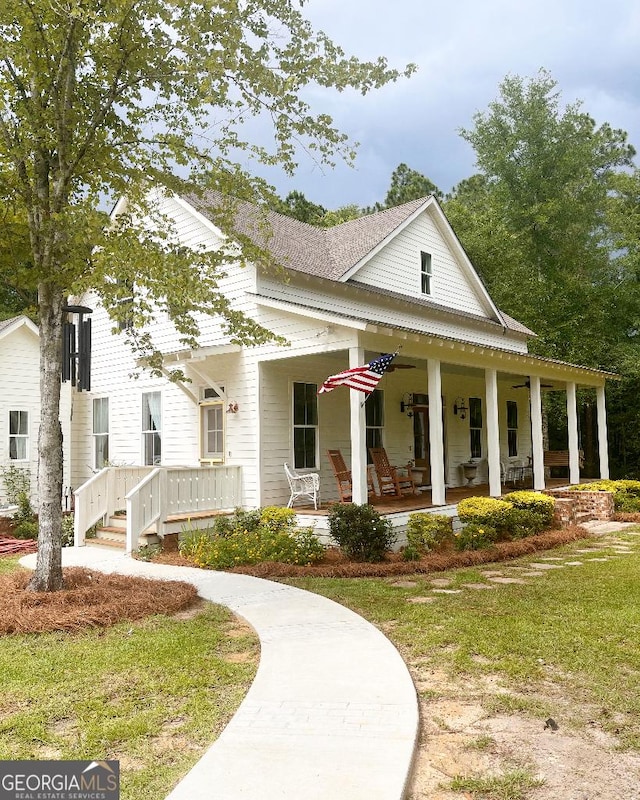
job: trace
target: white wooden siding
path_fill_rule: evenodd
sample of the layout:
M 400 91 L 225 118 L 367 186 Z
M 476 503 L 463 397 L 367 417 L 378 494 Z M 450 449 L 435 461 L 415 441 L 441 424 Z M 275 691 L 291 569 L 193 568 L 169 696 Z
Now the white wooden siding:
M 420 215 L 359 270 L 350 277 L 354 280 L 417 298 L 427 298 L 444 307 L 480 315 L 487 316 L 486 301 L 482 302 L 464 270 L 453 256 L 448 245 L 427 209 Z M 431 295 L 423 295 L 421 291 L 421 251 L 432 254 Z
M 510 350 L 519 353 L 527 353 L 527 344 L 522 339 L 499 328 L 488 329 L 482 322 L 439 315 L 437 311 L 408 305 L 400 308 L 398 302 L 379 296 L 372 295 L 366 298 L 355 298 L 346 286 L 339 285 L 330 288 L 325 284 L 314 287 L 311 283 L 293 279 L 287 283 L 264 277 L 260 279 L 260 291 L 268 297 L 299 305 L 292 310 L 304 315 L 304 309 L 300 309 L 299 304 L 334 313 L 343 314 L 370 321 L 412 330 L 421 333 L 448 337 L 461 341 Z

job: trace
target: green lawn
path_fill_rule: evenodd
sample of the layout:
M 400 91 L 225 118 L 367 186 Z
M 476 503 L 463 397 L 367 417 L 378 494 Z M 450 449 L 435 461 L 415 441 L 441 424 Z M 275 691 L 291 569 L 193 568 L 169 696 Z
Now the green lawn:
M 121 795 L 124 800 L 155 800 L 165 796 L 219 733 L 236 710 L 252 681 L 258 660 L 258 640 L 248 628 L 240 625 L 227 610 L 207 603 L 203 612 L 188 620 L 155 616 L 137 624 L 127 623 L 79 634 L 11 635 L 0 640 L 0 752 L 4 759 L 119 759 L 121 763 Z M 0 572 L 16 568 L 16 559 L 0 559 Z
M 593 558 L 611 554 L 611 561 L 592 561 L 589 554 L 576 554 L 576 550 L 585 547 L 585 542 L 576 543 L 543 555 L 583 561 L 583 565 L 550 570 L 537 578 L 529 578 L 526 585 L 510 584 L 489 590 L 465 589 L 459 594 L 438 594 L 435 602 L 409 603 L 411 597 L 434 596 L 430 578 L 451 578 L 450 588 L 459 588 L 466 583 L 488 583 L 485 572 L 493 566 L 426 575 L 403 576 L 403 580 L 415 582 L 415 586 L 393 586 L 399 579 L 295 579 L 287 582 L 329 597 L 352 608 L 383 629 L 405 655 L 409 663 L 418 662 L 449 671 L 453 675 L 486 673 L 496 675 L 516 692 L 526 687 L 526 698 L 510 693 L 496 699 L 511 710 L 544 712 L 535 702 L 535 687 L 544 680 L 551 681 L 577 702 L 593 704 L 598 723 L 618 736 L 621 745 L 640 749 L 640 537 L 623 536 L 635 549 L 632 555 L 614 555 L 612 551 L 594 551 Z M 515 577 L 520 571 L 503 563 L 492 567 Z M 540 560 L 541 554 L 509 563 L 518 567 Z

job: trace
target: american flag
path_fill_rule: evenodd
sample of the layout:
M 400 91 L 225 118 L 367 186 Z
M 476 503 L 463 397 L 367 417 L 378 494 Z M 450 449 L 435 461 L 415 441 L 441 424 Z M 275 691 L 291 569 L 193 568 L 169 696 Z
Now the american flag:
M 344 386 L 361 391 L 369 396 L 391 364 L 397 353 L 389 354 L 387 353 L 365 365 L 349 369 L 327 378 L 319 389 L 318 394 L 331 391 L 339 386 Z

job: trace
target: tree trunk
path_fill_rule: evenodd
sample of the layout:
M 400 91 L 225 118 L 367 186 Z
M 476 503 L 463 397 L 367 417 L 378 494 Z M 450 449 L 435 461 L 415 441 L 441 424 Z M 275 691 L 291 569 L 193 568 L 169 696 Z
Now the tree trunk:
M 40 381 L 41 409 L 38 445 L 38 465 L 39 525 L 37 566 L 27 588 L 36 591 L 54 591 L 62 588 L 63 582 L 61 559 L 61 540 L 63 463 L 62 432 L 59 416 L 61 379 L 63 306 L 65 298 L 61 291 L 41 282 L 38 292 L 40 319 Z

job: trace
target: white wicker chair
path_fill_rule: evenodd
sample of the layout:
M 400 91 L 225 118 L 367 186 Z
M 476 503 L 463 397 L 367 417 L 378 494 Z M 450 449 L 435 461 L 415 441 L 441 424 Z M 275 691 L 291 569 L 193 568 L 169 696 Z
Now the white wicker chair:
M 295 500 L 301 497 L 306 497 L 313 501 L 314 507 L 317 510 L 319 499 L 319 484 L 320 482 L 318 473 L 299 473 L 291 469 L 286 462 L 284 466 L 285 473 L 290 487 L 291 495 L 287 507 L 291 508 Z

